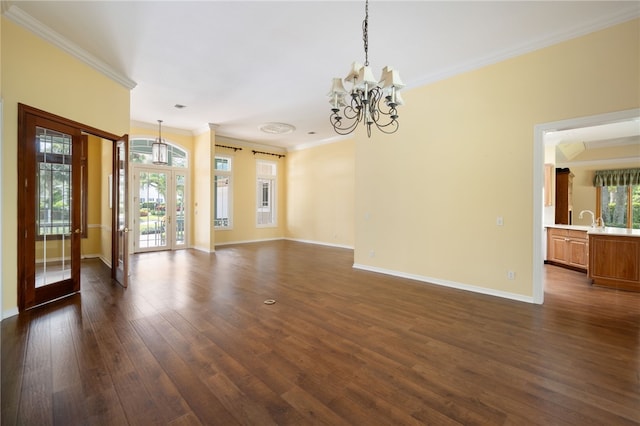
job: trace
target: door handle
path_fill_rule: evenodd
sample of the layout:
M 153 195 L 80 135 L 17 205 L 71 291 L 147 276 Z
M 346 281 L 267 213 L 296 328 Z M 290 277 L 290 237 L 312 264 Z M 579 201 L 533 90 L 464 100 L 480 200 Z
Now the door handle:
M 81 232 L 82 231 L 78 228 L 74 230 L 75 235 L 76 234 L 80 234 Z

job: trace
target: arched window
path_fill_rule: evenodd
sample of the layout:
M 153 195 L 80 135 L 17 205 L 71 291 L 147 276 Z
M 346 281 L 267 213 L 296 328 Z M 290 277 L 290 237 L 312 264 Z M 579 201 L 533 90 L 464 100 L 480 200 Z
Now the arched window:
M 147 138 L 136 138 L 130 140 L 130 159 L 131 163 L 140 164 L 153 164 L 152 159 L 152 145 L 155 139 Z M 188 168 L 188 159 L 186 151 L 172 144 L 167 142 L 168 148 L 168 166 L 173 167 L 184 168 Z

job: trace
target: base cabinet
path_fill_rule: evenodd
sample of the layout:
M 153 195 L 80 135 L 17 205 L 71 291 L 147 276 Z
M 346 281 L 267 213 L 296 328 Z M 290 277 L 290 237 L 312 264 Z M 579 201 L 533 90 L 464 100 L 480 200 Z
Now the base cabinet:
M 626 290 L 636 291 L 640 291 L 640 238 L 636 237 L 613 236 L 609 235 L 598 235 L 590 234 L 590 255 L 589 276 L 594 284 Z
M 589 263 L 589 242 L 586 231 L 573 230 L 557 228 L 547 228 L 547 262 L 554 264 L 584 271 L 587 271 Z

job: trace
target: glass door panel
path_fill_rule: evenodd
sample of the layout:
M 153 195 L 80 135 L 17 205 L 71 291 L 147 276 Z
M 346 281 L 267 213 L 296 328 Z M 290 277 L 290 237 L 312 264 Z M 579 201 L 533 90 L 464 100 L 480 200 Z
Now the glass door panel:
M 113 269 L 113 277 L 118 283 L 124 287 L 128 287 L 128 270 L 129 260 L 128 237 L 129 233 L 128 222 L 128 171 L 128 137 L 126 134 L 121 140 L 117 141 L 115 146 L 113 170 L 115 178 L 115 207 L 117 210 L 114 218 L 116 231 L 113 241 L 112 256 L 116 265 Z
M 35 287 L 39 288 L 60 281 L 72 279 L 71 236 L 71 198 L 73 185 L 72 180 L 72 136 L 38 127 L 36 131 L 38 140 L 37 197 L 38 215 L 36 225 L 36 264 Z
M 186 175 L 181 173 L 176 172 L 174 175 L 175 189 L 175 216 L 174 227 L 175 231 L 174 238 L 174 248 L 180 248 L 185 246 L 186 242 L 186 231 L 185 227 L 186 223 Z
M 137 241 L 136 247 L 138 251 L 155 250 L 160 250 L 168 248 L 167 229 L 170 224 L 170 218 L 167 214 L 167 207 L 168 203 L 167 194 L 168 173 L 155 171 L 147 169 L 137 169 L 136 173 L 138 190 L 137 211 L 137 225 L 136 229 Z
M 141 252 L 185 248 L 187 244 L 187 215 L 187 197 L 188 193 L 186 171 L 162 170 L 157 167 L 133 166 L 134 183 L 133 210 L 137 213 L 134 219 L 135 237 L 134 247 L 136 252 Z

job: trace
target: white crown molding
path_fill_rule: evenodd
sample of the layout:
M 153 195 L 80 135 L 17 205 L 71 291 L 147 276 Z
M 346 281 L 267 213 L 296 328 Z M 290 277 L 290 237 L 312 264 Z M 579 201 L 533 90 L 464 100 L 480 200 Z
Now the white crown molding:
M 134 120 L 130 120 L 130 128 L 139 128 L 148 130 L 152 130 L 156 132 L 156 136 L 153 136 L 153 138 L 157 137 L 158 125 L 157 123 L 151 123 L 140 121 Z M 162 129 L 168 133 L 185 136 L 196 136 L 191 131 L 183 129 L 167 126 L 163 124 Z
M 340 142 L 351 139 L 355 136 L 351 135 L 345 136 L 339 135 L 341 136 L 336 136 L 318 141 L 308 142 L 295 145 L 287 148 L 287 152 L 292 152 L 297 151 L 304 150 L 316 147 L 335 143 Z
M 47 41 L 91 67 L 121 85 L 130 90 L 136 87 L 137 83 L 116 71 L 107 64 L 84 50 L 55 31 L 31 16 L 15 5 L 4 2 L 2 4 L 3 14 L 10 20 L 28 30 Z
M 557 44 L 594 32 L 608 28 L 640 17 L 640 8 L 637 2 L 631 0 L 628 7 L 621 11 L 610 15 L 605 15 L 587 25 L 570 28 L 547 37 L 542 38 L 519 46 L 515 48 L 508 49 L 449 68 L 440 71 L 419 79 L 412 81 L 404 89 L 414 88 L 437 82 L 461 74 L 478 69 L 547 47 Z
M 631 164 L 635 163 L 640 164 L 640 157 L 634 157 L 618 158 L 606 159 L 594 160 L 574 161 L 564 162 L 555 164 L 558 167 L 570 167 L 568 166 L 577 167 L 602 166 L 608 165 Z

